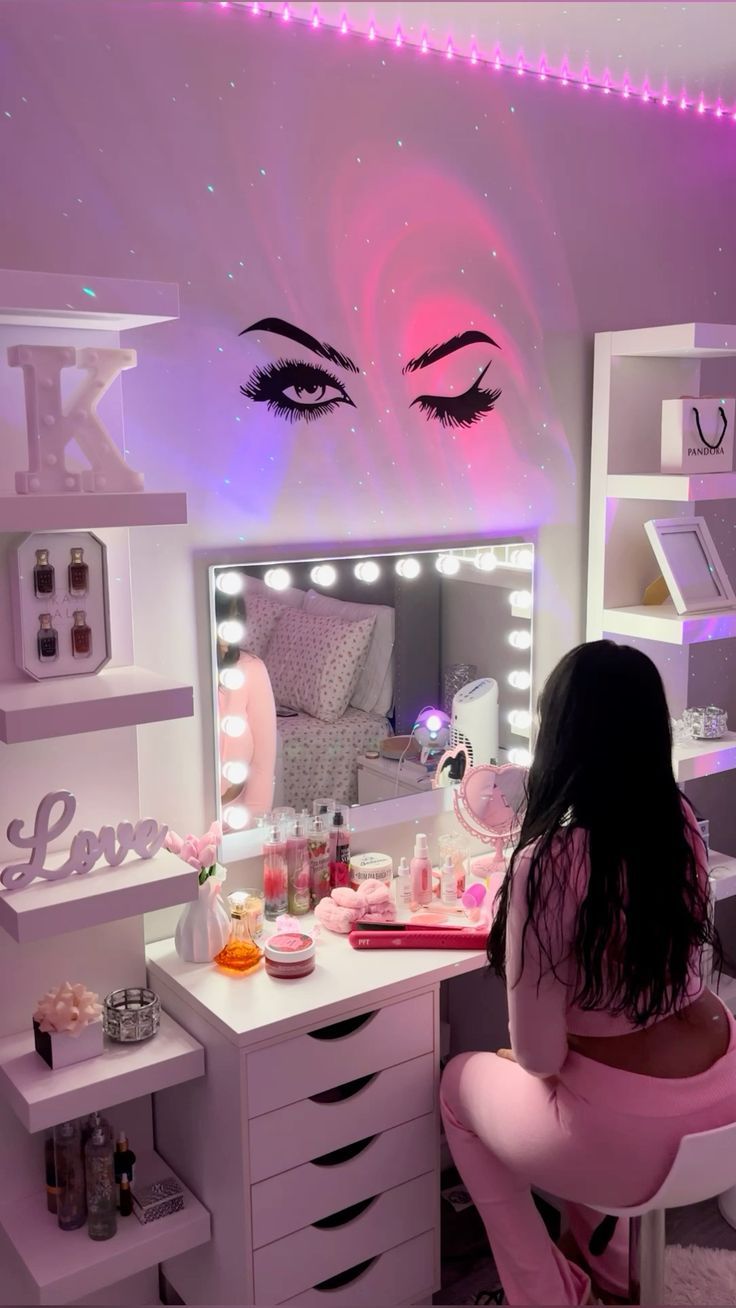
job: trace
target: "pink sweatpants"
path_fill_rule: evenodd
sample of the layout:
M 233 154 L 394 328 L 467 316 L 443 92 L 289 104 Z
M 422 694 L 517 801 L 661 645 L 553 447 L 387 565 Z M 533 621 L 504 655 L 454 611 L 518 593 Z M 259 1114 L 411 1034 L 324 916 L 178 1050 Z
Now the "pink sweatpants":
M 736 1121 L 736 1027 L 730 1015 L 731 1035 L 728 1051 L 710 1070 L 688 1079 L 659 1079 L 612 1069 L 575 1053 L 569 1055 L 558 1077 L 545 1080 L 533 1077 L 516 1064 L 491 1053 L 466 1053 L 451 1060 L 444 1073 L 441 1089 L 442 1114 L 452 1156 L 484 1222 L 506 1297 L 510 1305 L 577 1305 L 586 1303 L 591 1289 L 587 1275 L 562 1255 L 549 1237 L 531 1195 L 532 1186 L 564 1200 L 571 1230 L 603 1289 L 625 1296 L 628 1288 L 628 1225 L 621 1220 L 606 1252 L 598 1258 L 588 1254 L 588 1241 L 603 1215 L 585 1205 L 621 1207 L 641 1203 L 655 1193 L 668 1173 L 682 1137 Z

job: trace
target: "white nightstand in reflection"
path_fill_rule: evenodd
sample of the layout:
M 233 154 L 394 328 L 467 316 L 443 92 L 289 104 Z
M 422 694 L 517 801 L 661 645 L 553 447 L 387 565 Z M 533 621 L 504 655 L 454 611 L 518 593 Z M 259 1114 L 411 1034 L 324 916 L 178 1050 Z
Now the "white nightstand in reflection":
M 400 764 L 389 759 L 360 756 L 358 760 L 358 804 L 367 804 L 426 792 L 432 788 L 432 777 L 423 765 L 407 760 Z

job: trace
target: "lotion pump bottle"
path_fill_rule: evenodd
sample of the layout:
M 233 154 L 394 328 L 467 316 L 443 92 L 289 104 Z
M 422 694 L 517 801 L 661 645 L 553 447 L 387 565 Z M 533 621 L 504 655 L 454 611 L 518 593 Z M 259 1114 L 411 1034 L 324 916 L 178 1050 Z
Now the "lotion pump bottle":
M 451 857 L 447 856 L 441 871 L 440 894 L 441 903 L 446 906 L 456 906 L 457 902 L 457 880 L 455 866 Z
M 424 906 L 429 905 L 432 899 L 432 867 L 428 851 L 427 834 L 419 833 L 416 837 L 413 857 L 410 865 L 411 887 L 411 902 Z

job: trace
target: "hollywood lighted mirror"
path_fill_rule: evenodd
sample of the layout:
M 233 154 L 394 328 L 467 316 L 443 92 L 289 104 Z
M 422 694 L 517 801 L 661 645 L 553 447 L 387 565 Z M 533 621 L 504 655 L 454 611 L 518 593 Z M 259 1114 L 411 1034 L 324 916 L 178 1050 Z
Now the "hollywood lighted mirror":
M 226 836 L 226 857 L 244 856 L 254 841 L 228 840 L 231 835 L 259 835 L 274 808 L 313 813 L 319 806 L 351 808 L 350 825 L 361 828 L 361 813 L 398 821 L 451 805 L 451 797 L 432 787 L 436 766 L 450 744 L 466 744 L 472 762 L 527 763 L 532 722 L 531 671 L 534 557 L 533 542 L 506 540 L 345 556 L 334 554 L 211 567 L 210 572 L 213 683 L 217 801 Z

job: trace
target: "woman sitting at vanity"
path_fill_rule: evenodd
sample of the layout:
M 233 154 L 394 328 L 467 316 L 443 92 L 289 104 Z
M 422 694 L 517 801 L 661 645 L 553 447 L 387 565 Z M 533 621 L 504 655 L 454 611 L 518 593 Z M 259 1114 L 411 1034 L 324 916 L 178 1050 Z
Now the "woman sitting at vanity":
M 659 672 L 644 653 L 602 640 L 571 651 L 554 670 L 541 696 L 539 733 L 528 781 L 528 802 L 519 843 L 500 894 L 489 944 L 489 963 L 506 979 L 512 1050 L 461 1055 L 449 1064 L 442 1082 L 442 1112 L 453 1157 L 484 1221 L 508 1303 L 520 1305 L 585 1304 L 599 1294 L 608 1302 L 628 1302 L 628 1227 L 620 1220 L 605 1250 L 601 1210 L 637 1205 L 654 1195 L 668 1173 L 683 1136 L 736 1122 L 736 1043 L 734 1018 L 705 983 L 705 957 L 717 943 L 710 916 L 706 850 L 692 809 L 677 787 L 672 769 L 669 713 Z M 571 1236 L 570 1259 L 552 1242 L 532 1199 L 532 1185 L 567 1200 Z

